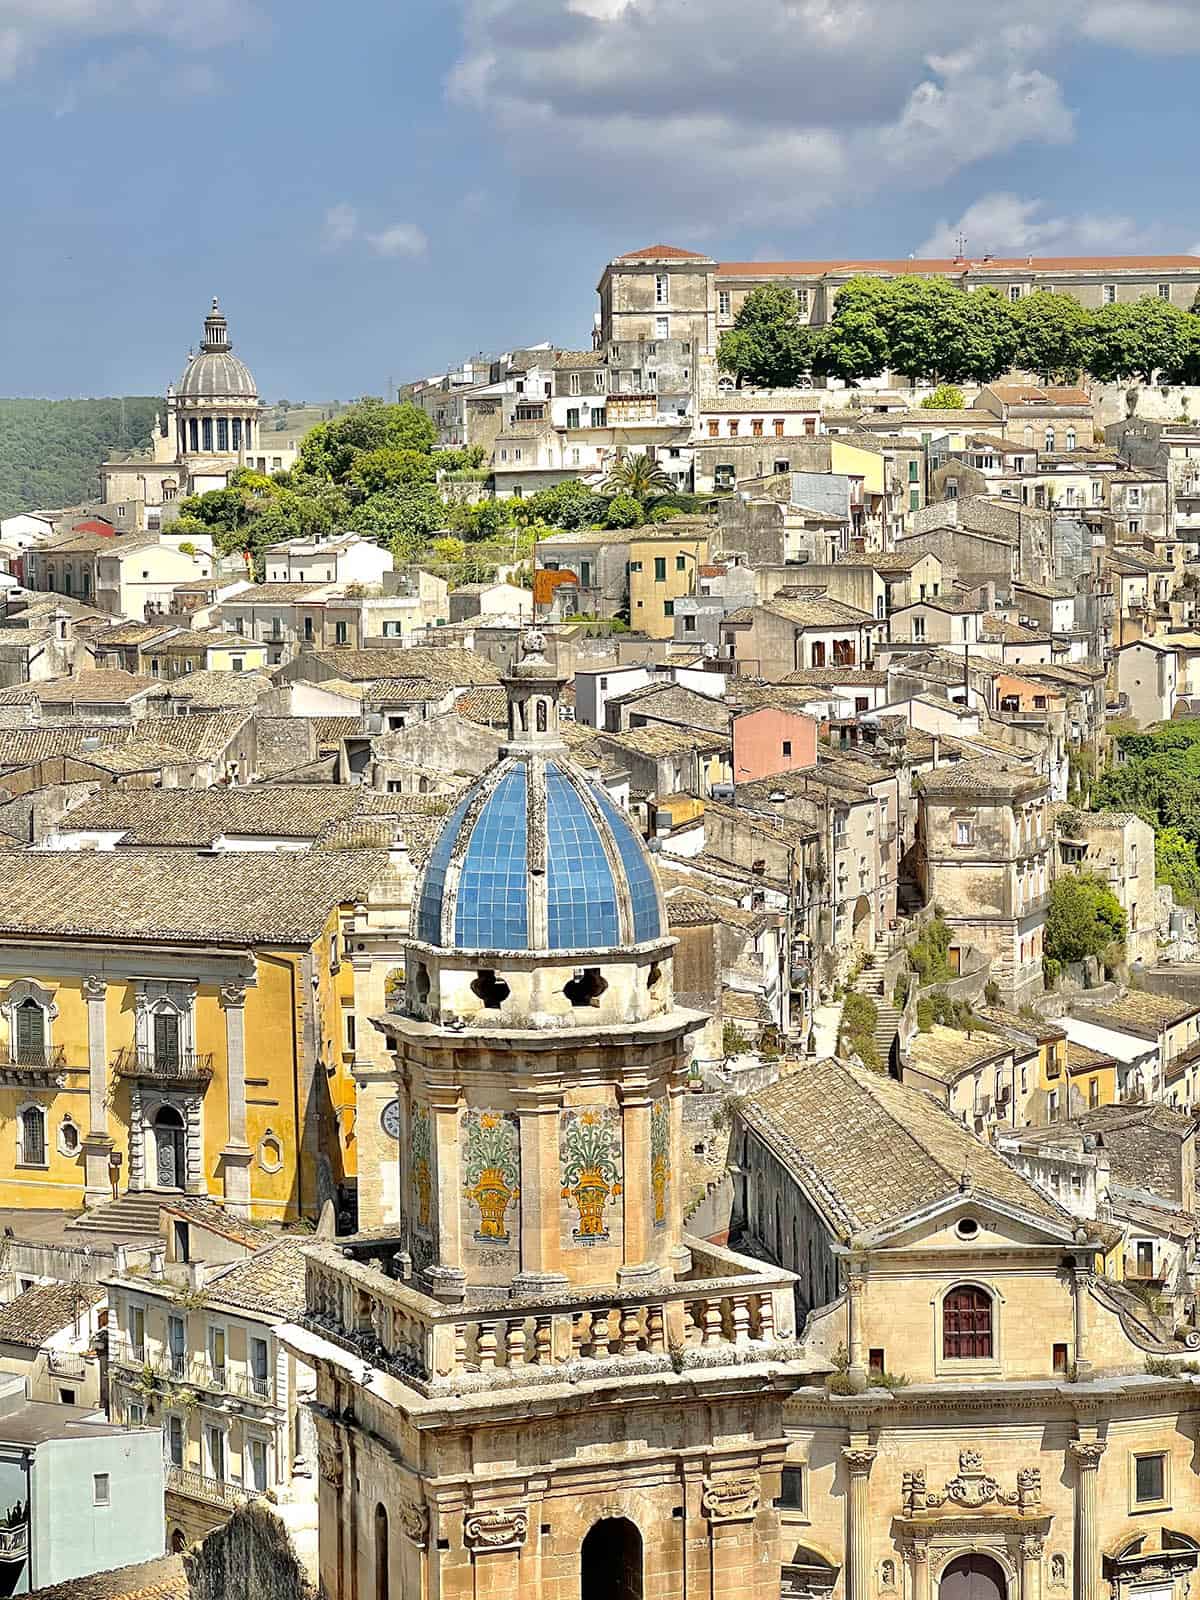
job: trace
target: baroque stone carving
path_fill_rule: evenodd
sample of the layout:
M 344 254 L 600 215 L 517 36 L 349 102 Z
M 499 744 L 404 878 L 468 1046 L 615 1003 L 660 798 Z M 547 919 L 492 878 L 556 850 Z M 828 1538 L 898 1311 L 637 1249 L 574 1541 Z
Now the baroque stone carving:
M 519 1547 L 525 1542 L 528 1530 L 528 1512 L 522 1508 L 492 1508 L 485 1510 L 468 1512 L 464 1519 L 464 1537 L 467 1547 L 472 1550 L 496 1550 Z
M 87 1001 L 104 1001 L 107 991 L 107 980 L 100 975 L 86 975 L 82 982 L 82 990 L 84 997 Z
M 340 1490 L 343 1484 L 343 1472 L 341 1452 L 338 1447 L 321 1444 L 318 1451 L 319 1472 L 321 1479 L 335 1489 Z
M 875 1448 L 865 1447 L 843 1447 L 841 1454 L 852 1476 L 863 1475 L 869 1472 L 877 1454 Z
M 760 1501 L 760 1485 L 757 1477 L 748 1476 L 737 1478 L 705 1478 L 702 1493 L 702 1510 L 713 1521 L 725 1521 L 751 1518 L 757 1513 Z
M 1106 1442 L 1098 1440 L 1088 1441 L 1076 1441 L 1070 1443 L 1070 1452 L 1080 1470 L 1096 1470 L 1107 1448 Z
M 414 1544 L 422 1548 L 427 1544 L 429 1525 L 429 1513 L 426 1505 L 399 1495 L 394 1500 L 395 1512 L 402 1532 Z
M 1043 1558 L 1045 1543 L 1044 1538 L 1038 1535 L 1023 1535 L 1020 1540 L 1020 1553 L 1023 1560 L 1039 1561 Z
M 220 986 L 219 995 L 221 1005 L 225 1008 L 236 1008 L 245 1006 L 248 985 L 246 980 L 242 978 L 235 978 L 227 981 Z
M 947 1481 L 941 1491 L 928 1491 L 925 1468 L 911 1469 L 903 1474 L 903 1497 L 905 1513 L 909 1515 L 951 1504 L 968 1509 L 978 1509 L 986 1505 L 1017 1506 L 1023 1512 L 1037 1507 L 1041 1501 L 1040 1469 L 1029 1467 L 1018 1471 L 1015 1490 L 1004 1490 L 996 1479 L 983 1469 L 981 1453 L 966 1449 L 960 1455 L 958 1474 Z

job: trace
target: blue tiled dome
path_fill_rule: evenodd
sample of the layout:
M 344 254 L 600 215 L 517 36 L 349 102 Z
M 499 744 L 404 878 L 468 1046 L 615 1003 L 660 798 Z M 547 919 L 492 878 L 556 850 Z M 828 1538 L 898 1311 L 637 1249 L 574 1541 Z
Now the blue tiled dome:
M 664 937 L 665 921 L 650 858 L 626 816 L 604 792 L 566 759 L 532 759 L 509 755 L 472 787 L 455 807 L 430 854 L 417 896 L 415 931 L 417 939 L 447 949 L 585 951 L 634 945 Z

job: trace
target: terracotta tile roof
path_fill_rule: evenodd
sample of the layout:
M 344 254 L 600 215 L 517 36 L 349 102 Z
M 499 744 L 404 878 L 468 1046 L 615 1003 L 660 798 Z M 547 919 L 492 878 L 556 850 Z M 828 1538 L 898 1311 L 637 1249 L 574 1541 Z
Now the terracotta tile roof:
M 1001 1036 L 980 1030 L 970 1034 L 936 1024 L 926 1033 L 917 1033 L 910 1042 L 907 1051 L 908 1060 L 915 1069 L 945 1085 L 951 1085 L 976 1068 L 1010 1052 L 1010 1042 Z
M 338 717 L 319 717 L 311 719 L 319 751 L 338 747 L 343 739 L 364 735 L 363 717 L 354 715 Z
M 212 1273 L 206 1281 L 205 1290 L 210 1300 L 289 1320 L 303 1315 L 305 1308 L 306 1260 L 303 1247 L 312 1240 L 289 1237 L 256 1252 L 253 1256 Z
M 1116 1063 L 1114 1058 L 1090 1047 L 1070 1040 L 1067 1049 L 1068 1072 L 1073 1076 L 1113 1067 Z
M 1112 1178 L 1120 1184 L 1143 1189 L 1168 1198 L 1182 1199 L 1180 1181 L 1181 1145 L 1194 1139 L 1196 1123 L 1193 1118 L 1160 1105 L 1112 1105 L 1092 1110 L 1073 1120 L 1071 1125 L 1084 1135 L 1090 1134 L 1098 1138 L 1108 1156 Z
M 649 725 L 619 733 L 597 732 L 598 743 L 632 754 L 653 757 L 678 755 L 699 750 L 714 750 L 728 745 L 728 735 L 700 730 L 689 731 L 664 724 Z
M 0 1308 L 0 1341 L 33 1349 L 40 1348 L 45 1341 L 79 1320 L 81 1325 L 88 1311 L 107 1297 L 107 1291 L 94 1284 L 80 1283 L 49 1283 L 31 1287 Z
M 0 703 L 25 703 L 34 696 L 43 703 L 67 702 L 77 704 L 127 702 L 153 692 L 165 696 L 165 686 L 159 679 L 146 675 L 132 674 L 119 669 L 86 670 L 75 675 L 57 677 L 0 691 Z
M 380 852 L 249 852 L 200 857 L 175 851 L 27 852 L 0 851 L 0 935 L 150 941 L 211 942 L 240 946 L 312 944 L 335 905 L 363 899 L 387 863 Z
M 804 1069 L 747 1098 L 735 1114 L 779 1156 L 843 1242 L 862 1232 L 884 1227 L 960 1192 L 962 1175 L 968 1174 L 975 1192 L 1059 1225 L 1070 1225 L 1068 1214 L 1018 1173 L 995 1150 L 969 1133 L 945 1107 L 923 1092 L 861 1066 L 828 1058 L 804 1064 Z
M 1046 788 L 1046 780 L 1038 775 L 1005 767 L 996 761 L 985 759 L 958 761 L 945 769 L 941 766 L 920 776 L 920 788 L 927 796 L 995 794 L 1008 797 L 1027 792 L 1032 793 Z
M 190 1592 L 182 1555 L 173 1554 L 148 1561 L 68 1580 L 33 1591 L 39 1600 L 188 1600 Z
M 488 660 L 461 646 L 395 648 L 380 646 L 361 649 L 347 646 L 316 650 L 313 655 L 322 663 L 335 669 L 337 676 L 346 682 L 359 683 L 380 680 L 408 680 L 423 679 L 446 685 L 464 687 L 500 683 L 500 673 Z
M 700 253 L 665 244 L 656 244 L 628 252 L 616 258 L 620 261 L 647 259 L 688 259 L 705 260 L 709 258 Z
M 277 1237 L 273 1230 L 239 1217 L 222 1205 L 205 1197 L 182 1195 L 159 1199 L 160 1210 L 170 1215 L 192 1221 L 201 1227 L 250 1248 L 256 1248 Z
M 192 706 L 213 709 L 256 705 L 263 695 L 276 686 L 273 677 L 266 670 L 253 670 L 240 672 L 204 670 L 169 682 L 166 688 L 171 699 L 185 700 Z
M 469 721 L 487 726 L 502 727 L 507 726 L 507 696 L 502 686 L 494 685 L 465 690 L 455 701 L 455 710 Z
M 984 615 L 981 624 L 981 631 L 983 639 L 1016 644 L 1027 644 L 1050 643 L 1050 633 L 1038 627 L 1031 628 L 993 615 Z M 978 609 L 973 606 L 967 609 Z
M 722 1016 L 727 1019 L 759 1026 L 770 1025 L 775 1019 L 763 996 L 758 993 L 746 992 L 724 987 L 721 993 L 720 1007 Z
M 1138 1036 L 1155 1037 L 1161 1030 L 1200 1011 L 1200 1004 L 1183 1000 L 1174 996 L 1156 994 L 1146 991 L 1131 990 L 1119 1000 L 1095 1008 L 1075 1006 L 1072 1013 L 1081 1020 L 1119 1031 L 1129 1031 Z
M 150 848 L 165 846 L 209 848 L 224 835 L 306 839 L 318 837 L 331 823 L 359 810 L 356 788 L 338 785 L 271 785 L 246 788 L 126 789 L 105 791 L 64 816 L 60 831 L 124 831 L 122 845 Z
M 219 601 L 216 610 L 223 612 L 226 607 L 259 606 L 278 606 L 307 601 L 314 602 L 325 597 L 333 585 L 330 580 L 322 583 L 286 582 L 255 584 L 250 588 L 228 596 Z
M 1196 258 L 1188 255 L 990 258 L 973 260 L 961 258 L 896 259 L 888 260 L 838 259 L 821 261 L 719 262 L 716 269 L 718 276 L 821 276 L 832 274 L 881 272 L 902 275 L 960 274 L 990 272 L 1009 275 L 1029 272 L 1111 270 L 1115 271 L 1174 270 L 1197 272 Z
M 136 727 L 140 740 L 174 748 L 181 759 L 199 762 L 221 758 L 248 722 L 250 713 L 245 709 L 237 711 L 220 711 L 193 713 L 186 716 L 144 717 Z
M 763 605 L 762 609 L 783 617 L 801 627 L 809 627 L 869 624 L 874 620 L 869 613 L 827 597 L 808 599 L 790 599 L 777 596 Z
M 129 726 L 70 725 L 62 726 L 6 728 L 0 734 L 0 767 L 11 768 L 66 755 L 74 755 L 87 760 L 93 760 L 96 750 L 84 748 L 89 743 L 106 747 L 115 747 L 127 741 L 130 733 Z
M 1014 1033 L 1026 1036 L 1040 1043 L 1056 1041 L 1066 1038 L 1065 1031 L 1059 1026 L 1039 1016 L 1028 1017 L 998 1006 L 980 1008 L 978 1014 L 985 1022 L 1008 1035 Z

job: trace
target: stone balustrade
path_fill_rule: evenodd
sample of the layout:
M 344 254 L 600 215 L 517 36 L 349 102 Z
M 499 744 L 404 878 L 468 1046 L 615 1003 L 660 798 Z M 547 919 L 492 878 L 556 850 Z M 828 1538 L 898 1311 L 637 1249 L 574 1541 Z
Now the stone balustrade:
M 361 1358 L 366 1366 L 386 1371 L 424 1388 L 486 1384 L 502 1374 L 511 1381 L 538 1381 L 543 1372 L 582 1377 L 592 1364 L 641 1362 L 647 1371 L 705 1363 L 703 1352 L 721 1347 L 723 1360 L 753 1360 L 795 1340 L 792 1275 L 722 1252 L 702 1265 L 717 1268 L 711 1277 L 678 1280 L 660 1287 L 523 1297 L 516 1302 L 493 1290 L 477 1301 L 448 1306 L 385 1274 L 376 1265 L 347 1259 L 336 1247 L 315 1246 L 307 1252 L 307 1326 Z

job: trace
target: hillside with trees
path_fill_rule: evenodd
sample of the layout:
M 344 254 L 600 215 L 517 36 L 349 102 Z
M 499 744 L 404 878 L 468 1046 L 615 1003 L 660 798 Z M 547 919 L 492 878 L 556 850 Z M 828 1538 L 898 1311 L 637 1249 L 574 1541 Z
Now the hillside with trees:
M 265 548 L 283 539 L 351 529 L 390 549 L 398 563 L 422 559 L 456 583 L 490 577 L 498 566 L 526 560 L 539 533 L 584 527 L 627 528 L 665 519 L 691 507 L 692 497 L 673 494 L 671 481 L 647 455 L 632 455 L 617 463 L 604 485 L 593 488 L 571 479 L 523 499 L 477 498 L 485 472 L 482 449 L 435 450 L 435 427 L 418 407 L 367 399 L 316 426 L 305 436 L 294 468 L 269 476 L 246 470 L 232 473 L 227 487 L 182 500 L 176 533 L 212 534 L 221 554 L 242 554 L 255 576 L 261 577 Z
M 0 399 L 0 517 L 24 510 L 70 506 L 99 496 L 98 465 L 113 453 L 148 448 L 156 412 L 163 409 L 162 397 L 134 396 L 122 398 L 55 400 Z

